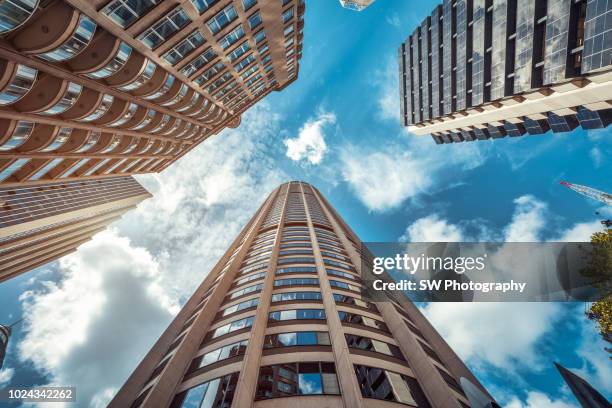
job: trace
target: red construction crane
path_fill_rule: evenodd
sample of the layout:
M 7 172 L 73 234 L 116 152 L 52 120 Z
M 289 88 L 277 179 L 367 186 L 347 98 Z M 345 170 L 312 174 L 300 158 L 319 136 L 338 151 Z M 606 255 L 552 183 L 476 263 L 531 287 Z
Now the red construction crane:
M 607 205 L 612 206 L 612 195 L 592 188 L 580 185 L 570 183 L 563 181 L 559 183 L 577 192 L 578 193 L 590 198 L 597 200 Z

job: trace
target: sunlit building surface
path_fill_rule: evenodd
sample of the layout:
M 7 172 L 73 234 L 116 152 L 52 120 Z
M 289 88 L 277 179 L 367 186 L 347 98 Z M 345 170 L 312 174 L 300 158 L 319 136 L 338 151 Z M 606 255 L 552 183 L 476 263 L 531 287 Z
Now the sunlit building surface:
M 131 176 L 50 183 L 24 187 L 0 187 L 0 282 L 57 259 L 74 251 L 80 245 L 88 240 L 142 201 L 152 196 Z
M 317 190 L 306 183 L 291 181 L 272 192 L 145 357 L 111 402 L 109 407 L 182 407 L 305 407 L 349 408 L 370 407 L 470 407 L 469 401 L 459 383 L 466 380 L 487 396 L 486 391 L 415 306 L 404 297 L 396 301 L 372 303 L 363 299 L 361 294 L 360 259 L 361 244 L 358 238 Z
M 401 123 L 416 135 L 431 134 L 437 144 L 529 135 L 538 135 L 548 132 L 568 132 L 579 126 L 587 130 L 606 127 L 612 120 L 610 97 L 612 93 L 612 2 L 592 0 L 469 0 L 444 0 L 403 43 L 399 50 Z
M 301 56 L 304 7 L 303 0 L 138 0 L 6 0 L 0 2 L 0 138 L 0 185 L 36 185 L 58 180 L 92 179 L 161 171 L 195 146 L 225 128 L 239 126 L 242 113 L 273 90 L 281 90 L 297 78 Z

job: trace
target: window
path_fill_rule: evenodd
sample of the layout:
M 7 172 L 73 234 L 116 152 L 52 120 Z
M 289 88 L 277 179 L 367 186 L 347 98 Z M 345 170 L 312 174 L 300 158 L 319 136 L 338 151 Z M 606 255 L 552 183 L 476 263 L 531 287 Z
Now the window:
M 349 348 L 353 348 L 380 353 L 400 359 L 405 360 L 400 350 L 397 346 L 390 344 L 377 340 L 351 334 L 344 334 Z
M 73 34 L 66 41 L 56 48 L 43 54 L 37 55 L 41 58 L 50 61 L 64 61 L 72 58 L 77 55 L 85 49 L 91 40 L 96 30 L 97 26 L 95 22 L 84 15 L 80 15 L 79 19 L 79 23 Z
M 277 279 L 273 282 L 275 287 L 284 286 L 289 286 L 312 285 L 318 285 L 320 281 L 316 278 L 294 278 L 290 279 Z
M 247 309 L 252 307 L 256 307 L 259 302 L 259 298 L 254 298 L 256 299 L 251 299 L 240 303 L 235 305 L 230 306 L 224 309 L 221 313 L 221 317 L 227 316 L 236 312 Z
M 264 30 L 263 29 L 259 31 L 254 35 L 255 41 L 257 43 L 258 43 L 265 39 L 266 37 Z
M 209 338 L 213 339 L 235 331 L 240 330 L 245 328 L 249 328 L 253 325 L 254 318 L 253 316 L 235 321 L 219 327 L 213 331 Z
M 354 271 L 355 270 L 353 266 L 349 265 L 336 261 L 327 259 L 323 259 L 324 264 L 333 266 L 345 269 L 350 271 Z
M 245 12 L 257 3 L 257 0 L 242 0 L 242 2 Z
M 200 46 L 205 43 L 205 38 L 199 30 L 196 31 L 180 42 L 180 43 L 164 54 L 164 59 L 173 65 L 177 64 L 179 62 L 184 59 L 187 55 Z
M 409 404 L 413 406 L 429 408 L 430 406 L 425 396 L 416 379 L 389 371 L 371 367 L 356 365 L 354 367 L 363 398 L 371 398 Z
M 265 272 L 261 272 L 256 274 L 245 277 L 241 279 L 236 282 L 236 286 L 239 286 L 245 283 L 255 280 L 265 277 L 266 273 Z
M 312 345 L 330 345 L 330 338 L 328 332 L 321 332 L 305 331 L 303 332 L 292 332 L 273 334 L 265 336 L 263 348 L 266 349 L 273 348 L 297 346 Z
M 293 8 L 290 8 L 285 11 L 284 11 L 282 15 L 283 19 L 283 23 L 287 23 L 293 16 Z
M 249 17 L 248 20 L 249 26 L 251 29 L 252 30 L 254 29 L 261 24 L 262 20 L 259 12 L 257 12 Z
M 230 4 L 218 13 L 206 23 L 210 31 L 214 35 L 221 31 L 225 27 L 235 19 L 237 18 L 237 14 L 235 9 L 232 4 Z
M 203 383 L 177 395 L 172 402 L 169 408 L 191 408 L 196 407 L 200 408 L 227 407 L 231 406 L 238 381 L 239 373 L 237 372 Z
M 279 268 L 276 270 L 276 274 L 295 273 L 315 273 L 317 272 L 316 267 L 287 267 L 283 268 Z
M 212 48 L 209 48 L 201 54 L 180 70 L 183 75 L 189 76 L 211 61 L 216 57 L 216 54 Z
M 225 65 L 220 61 L 218 61 L 218 62 L 208 69 L 200 76 L 194 81 L 200 85 L 201 85 L 209 80 L 215 75 L 225 68 Z
M 260 368 L 258 384 L 256 395 L 257 400 L 298 395 L 308 395 L 327 394 L 336 395 L 340 394 L 334 363 L 328 362 L 309 362 L 305 363 L 294 363 L 265 366 Z
M 210 8 L 210 7 L 218 2 L 218 0 L 191 0 L 191 1 L 201 14 Z
M 368 327 L 386 332 L 389 332 L 387 325 L 383 322 L 372 318 L 349 312 L 340 311 L 338 312 L 340 320 L 344 323 L 349 323 L 363 326 Z
M 235 43 L 245 35 L 242 25 L 240 25 L 234 29 L 220 40 L 219 43 L 221 46 L 223 50 L 225 50 Z
M 340 294 L 333 294 L 336 303 L 343 303 L 370 309 L 376 311 L 378 311 L 377 307 L 372 303 L 361 300 L 353 297 Z
M 260 291 L 261 290 L 263 285 L 260 283 L 255 285 L 249 286 L 247 287 L 232 293 L 228 295 L 229 299 L 234 299 L 241 296 L 251 293 Z
M 270 311 L 268 321 L 276 321 L 299 320 L 305 320 L 309 319 L 320 320 L 325 320 L 325 311 L 322 309 L 296 309 L 292 310 L 287 310 L 271 312 Z
M 231 52 L 228 56 L 229 59 L 232 63 L 247 52 L 249 49 L 250 51 L 250 46 L 248 41 L 249 40 L 245 41 L 239 46 Z
M 359 291 L 360 287 L 355 285 L 351 285 L 347 283 L 339 281 L 333 280 L 328 281 L 330 282 L 331 287 L 339 288 L 347 290 L 355 291 Z
M 0 172 L 0 181 L 4 180 L 10 177 L 15 173 L 21 169 L 24 165 L 30 161 L 30 159 L 28 158 L 21 158 L 16 160 L 11 164 Z
M 253 54 L 249 54 L 247 57 L 242 60 L 237 64 L 236 64 L 234 68 L 235 68 L 237 72 L 241 72 L 243 70 L 255 60 L 255 58 Z
M 321 300 L 321 294 L 318 292 L 285 292 L 283 293 L 277 293 L 272 295 L 272 302 L 290 301 L 299 300 Z
M 161 1 L 159 0 L 142 0 L 138 1 L 122 0 L 114 0 L 104 8 L 102 12 L 108 16 L 118 24 L 124 28 L 128 26 L 146 13 L 157 4 Z
M 193 360 L 190 371 L 192 371 L 229 358 L 245 354 L 248 343 L 247 339 L 242 341 L 236 342 L 213 350 Z
M 358 278 L 354 275 L 347 272 L 340 271 L 326 268 L 326 271 L 328 275 L 338 276 L 341 277 L 353 280 L 357 280 Z
M 185 11 L 180 7 L 178 7 L 165 16 L 150 28 L 138 36 L 138 40 L 149 48 L 154 49 L 167 40 L 179 30 L 187 25 L 191 21 Z
M 310 257 L 294 257 L 292 258 L 287 258 L 279 259 L 278 262 L 279 266 L 280 264 L 301 263 L 309 263 L 314 264 L 314 258 Z

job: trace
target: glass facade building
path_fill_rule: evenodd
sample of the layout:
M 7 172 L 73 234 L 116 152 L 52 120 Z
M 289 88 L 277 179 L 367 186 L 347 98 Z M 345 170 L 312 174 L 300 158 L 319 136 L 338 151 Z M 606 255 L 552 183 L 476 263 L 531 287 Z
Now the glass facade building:
M 143 0 L 83 0 L 69 1 L 8 0 L 0 2 L 0 29 L 4 42 L 0 58 L 0 186 L 34 185 L 58 180 L 95 179 L 161 171 L 203 141 L 227 127 L 238 127 L 242 113 L 270 92 L 281 90 L 297 78 L 301 56 L 305 6 L 303 0 L 271 1 L 258 0 L 191 0 L 179 1 Z M 32 129 L 27 134 L 20 131 L 25 121 Z
M 413 32 L 399 48 L 401 123 L 416 135 L 430 134 L 438 144 L 528 135 L 539 135 L 551 130 L 555 132 L 569 131 L 578 126 L 588 129 L 607 126 L 612 120 L 612 107 L 609 96 L 612 92 L 612 2 L 592 0 L 494 0 L 444 0 Z
M 464 377 L 486 394 L 485 390 L 414 305 L 406 298 L 384 302 L 372 303 L 362 298 L 360 268 L 361 242 L 320 193 L 311 185 L 296 181 L 283 184 L 272 192 L 125 383 L 111 402 L 110 407 L 202 408 L 223 407 L 369 407 L 469 407 L 470 403 L 459 383 Z

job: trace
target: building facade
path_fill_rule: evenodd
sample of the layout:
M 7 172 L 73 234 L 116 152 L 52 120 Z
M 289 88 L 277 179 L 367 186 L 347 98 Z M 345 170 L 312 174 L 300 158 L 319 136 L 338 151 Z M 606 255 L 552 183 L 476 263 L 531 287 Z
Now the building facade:
M 459 383 L 466 380 L 487 395 L 483 387 L 414 305 L 405 298 L 390 302 L 370 303 L 361 297 L 360 258 L 361 245 L 358 238 L 317 190 L 306 183 L 290 182 L 280 186 L 269 196 L 110 403 L 109 407 L 203 407 L 345 407 L 448 407 L 459 408 L 472 406 Z
M 269 92 L 282 89 L 297 78 L 301 58 L 304 5 L 303 0 L 264 1 L 257 0 L 8 0 L 0 2 L 0 185 L 35 185 L 57 180 L 66 181 L 103 178 L 161 171 L 195 146 L 225 128 L 239 126 L 241 114 Z
M 570 131 L 579 126 L 585 129 L 605 128 L 612 120 L 612 88 L 612 2 L 589 0 L 444 0 L 405 41 L 399 49 L 401 121 L 415 135 L 431 134 L 437 144 L 517 136 Z
M 59 258 L 75 250 L 80 245 L 118 219 L 126 212 L 151 195 L 131 176 L 98 179 L 49 183 L 17 188 L 0 187 L 0 282 Z

